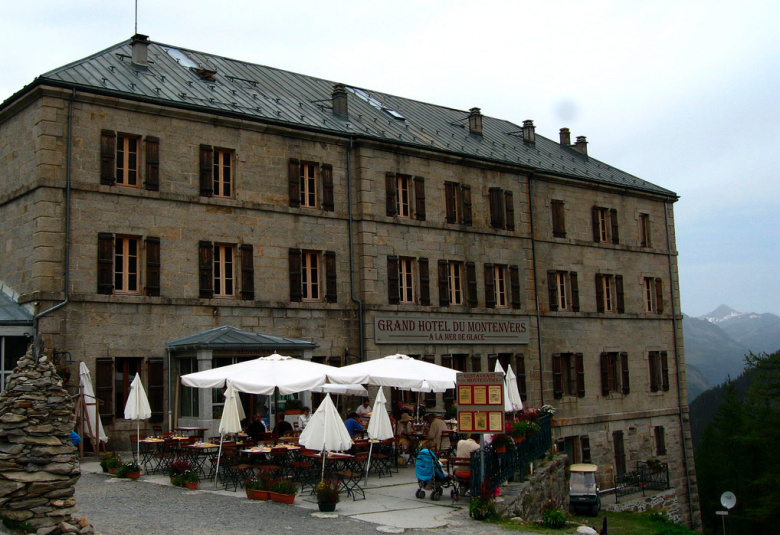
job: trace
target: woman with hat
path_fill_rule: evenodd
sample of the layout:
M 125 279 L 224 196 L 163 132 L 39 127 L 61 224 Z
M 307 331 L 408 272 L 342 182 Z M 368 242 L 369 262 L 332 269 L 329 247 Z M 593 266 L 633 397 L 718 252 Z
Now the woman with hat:
M 401 454 L 407 454 L 411 445 L 411 435 L 415 434 L 411 422 L 411 418 L 409 414 L 403 413 L 400 418 L 396 423 L 395 434 L 398 440 L 398 444 Z

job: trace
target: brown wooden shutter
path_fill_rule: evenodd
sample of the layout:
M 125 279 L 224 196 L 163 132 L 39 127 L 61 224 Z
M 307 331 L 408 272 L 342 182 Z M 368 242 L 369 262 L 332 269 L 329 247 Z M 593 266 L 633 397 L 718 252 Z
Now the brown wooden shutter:
M 212 242 L 206 241 L 199 241 L 199 298 L 212 298 L 214 293 L 213 262 L 213 246 Z
M 622 275 L 614 275 L 617 299 L 617 313 L 625 313 L 625 299 L 624 292 L 623 279 Z
M 214 167 L 213 146 L 201 144 L 200 147 L 199 173 L 200 181 L 200 196 L 209 197 L 213 196 L 214 178 Z
M 585 397 L 584 363 L 583 354 L 581 353 L 574 354 L 575 362 L 576 379 L 577 393 L 578 397 L 582 398 Z
M 555 200 L 551 201 L 553 233 L 554 237 L 564 238 L 566 237 L 565 222 L 565 204 L 561 201 Z
M 604 301 L 603 278 L 603 275 L 599 274 L 595 275 L 596 292 L 597 312 L 604 312 L 605 308 Z
M 504 206 L 502 196 L 502 189 L 495 187 L 489 188 L 489 201 L 491 224 L 491 228 L 501 229 L 505 229 L 505 221 Z
M 466 185 L 462 185 L 461 188 L 462 192 L 463 204 L 463 218 L 462 223 L 465 225 L 472 225 L 472 211 L 471 190 L 470 186 Z
M 553 354 L 553 391 L 555 399 L 561 399 L 563 396 L 563 359 L 560 353 Z
M 324 254 L 325 261 L 326 281 L 326 302 L 331 303 L 337 303 L 337 278 L 336 257 L 336 253 L 332 251 L 326 251 Z
M 570 280 L 571 296 L 571 307 L 574 312 L 578 312 L 580 309 L 579 293 L 578 282 L 578 277 L 576 272 L 570 272 L 569 275 Z
M 601 241 L 600 220 L 599 216 L 600 212 L 600 208 L 595 206 L 592 209 L 592 216 L 593 236 L 593 240 L 598 243 Z
M 496 354 L 488 354 L 488 370 L 495 370 L 495 366 L 497 361 L 498 361 L 498 355 Z
M 416 176 L 414 179 L 415 209 L 415 219 L 421 221 L 426 221 L 425 191 L 425 182 L 423 177 Z
M 114 417 L 113 403 L 114 373 L 114 363 L 112 358 L 101 357 L 96 359 L 95 394 L 98 401 L 98 410 L 101 420 L 104 425 L 109 425 L 113 423 Z M 89 408 L 94 411 L 94 407 Z
M 290 290 L 290 302 L 302 302 L 302 251 L 299 249 L 289 249 L 289 268 Z
M 547 271 L 548 282 L 548 286 L 549 306 L 551 311 L 557 311 L 559 307 L 558 306 L 558 294 L 557 275 L 557 271 Z
M 478 297 L 475 262 L 466 262 L 467 290 L 468 288 L 468 304 L 470 307 L 474 307 L 478 306 Z
M 513 309 L 521 309 L 520 281 L 519 272 L 519 266 L 513 265 L 509 267 L 510 283 L 511 301 L 511 305 Z
M 471 369 L 471 373 L 478 373 L 482 371 L 482 362 L 480 354 L 473 354 L 470 359 Z
M 485 293 L 485 302 L 487 308 L 495 308 L 496 304 L 495 292 L 494 269 L 495 269 L 493 264 L 485 264 L 484 267 Z
M 114 253 L 114 238 L 113 234 L 105 233 L 98 233 L 98 271 L 97 275 L 98 281 L 98 287 L 97 289 L 99 294 L 112 294 L 114 286 L 114 269 L 113 265 Z
M 160 270 L 161 266 L 160 243 L 160 238 L 148 236 L 145 240 L 146 266 L 146 283 L 145 290 L 147 296 L 160 296 Z
M 651 351 L 648 357 L 650 381 L 650 386 L 651 392 L 659 392 L 659 382 L 660 377 L 658 376 L 660 363 L 660 356 L 658 352 L 653 352 Z
M 610 391 L 609 384 L 609 372 L 608 357 L 607 353 L 603 352 L 600 355 L 600 368 L 601 376 L 602 396 L 608 396 Z
M 663 314 L 664 310 L 663 295 L 664 297 L 663 290 L 663 286 L 662 279 L 656 277 L 655 282 L 656 304 L 656 312 L 659 314 Z
M 423 306 L 430 306 L 431 303 L 430 298 L 430 288 L 429 265 L 428 258 L 419 258 L 418 260 L 420 283 L 420 304 Z
M 240 291 L 242 300 L 255 300 L 254 283 L 253 250 L 253 244 L 243 244 L 239 246 L 241 258 L 241 289 Z
M 612 244 L 619 244 L 619 234 L 617 209 L 611 209 L 610 212 L 612 239 Z
M 625 474 L 626 470 L 626 459 L 624 446 L 623 433 L 622 431 L 613 431 L 613 444 L 615 455 L 615 471 L 617 476 L 621 476 Z
M 516 374 L 518 389 L 522 402 L 527 400 L 527 390 L 526 369 L 524 355 L 522 354 L 518 354 L 515 359 L 516 365 Z
M 301 176 L 300 161 L 295 158 L 290 158 L 288 162 L 288 181 L 289 203 L 289 207 L 300 208 L 300 197 L 301 191 L 300 186 Z
M 456 184 L 452 182 L 445 182 L 445 219 L 447 223 L 456 223 L 457 203 Z
M 438 260 L 438 278 L 439 300 L 439 306 L 447 307 L 450 304 L 448 287 L 448 260 Z
M 148 394 L 151 411 L 150 423 L 161 423 L 164 418 L 164 370 L 163 359 L 156 358 L 152 359 L 150 358 L 148 362 Z
M 326 211 L 333 212 L 334 210 L 334 193 L 333 172 L 333 168 L 331 164 L 323 164 L 321 170 L 323 194 L 322 205 L 322 209 Z
M 506 225 L 505 227 L 507 231 L 515 231 L 515 216 L 513 200 L 513 193 L 510 191 L 505 191 L 504 194 Z
M 386 175 L 386 215 L 391 217 L 397 215 L 397 198 L 398 194 L 397 189 L 397 178 L 395 173 L 388 172 Z
M 582 454 L 582 463 L 591 463 L 591 453 L 589 441 L 589 437 L 586 435 L 582 435 L 580 438 L 580 442 Z
M 625 351 L 620 353 L 621 364 L 622 386 L 622 391 L 624 395 L 630 394 L 630 382 L 628 362 L 628 355 Z
M 144 182 L 146 190 L 153 191 L 159 191 L 159 138 L 152 136 L 147 136 L 145 139 L 146 174 Z
M 662 382 L 662 389 L 665 391 L 669 391 L 670 387 L 669 378 L 668 354 L 665 350 L 660 353 L 661 360 Z
M 399 271 L 399 258 L 396 256 L 387 256 L 387 263 L 388 285 L 388 300 L 389 304 L 398 304 L 400 300 Z
M 665 445 L 665 434 L 663 426 L 655 426 L 654 430 L 655 434 L 656 450 L 656 455 L 666 455 L 667 453 Z
M 103 185 L 114 185 L 116 180 L 116 132 L 108 130 L 101 130 L 101 160 L 100 183 Z

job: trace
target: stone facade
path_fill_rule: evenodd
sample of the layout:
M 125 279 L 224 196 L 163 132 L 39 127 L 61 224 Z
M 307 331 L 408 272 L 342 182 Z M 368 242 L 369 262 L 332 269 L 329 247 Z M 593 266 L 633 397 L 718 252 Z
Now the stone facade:
M 67 304 L 42 316 L 37 325 L 48 347 L 69 351 L 75 360 L 86 362 L 98 384 L 107 432 L 115 445 L 123 445 L 134 425 L 123 421 L 113 366 L 138 366 L 157 409 L 156 423 L 170 426 L 181 360 L 166 352 L 166 342 L 224 325 L 262 333 L 317 342 L 312 356 L 339 365 L 401 352 L 467 371 L 490 371 L 498 359 L 505 368 L 510 363 L 524 385 L 527 405 L 557 407 L 552 437 L 577 461 L 590 459 L 601 467 L 601 488 L 613 487 L 617 437 L 621 437 L 625 465 L 656 456 L 669 463 L 673 485 L 684 495 L 684 517 L 696 524 L 698 509 L 688 424 L 672 195 L 609 183 L 613 169 L 601 163 L 588 179 L 570 176 L 563 160 L 560 174 L 527 166 L 367 137 L 362 138 L 202 109 L 196 110 L 96 91 L 78 91 L 41 84 L 0 110 L 0 282 L 18 294 L 20 303 L 35 304 L 38 314 L 67 299 Z M 420 318 L 443 320 L 524 320 L 527 338 L 514 343 L 404 343 L 400 338 L 378 344 L 374 327 L 380 318 Z M 99 293 L 98 281 L 99 234 L 160 240 L 160 294 L 134 293 Z M 142 147 L 150 138 L 159 140 L 159 187 L 155 190 L 101 184 L 101 132 L 136 135 Z M 241 299 L 242 280 L 236 275 L 236 295 L 229 298 L 200 298 L 199 242 L 252 246 L 254 298 Z M 290 249 L 334 253 L 335 300 L 295 301 L 291 300 Z M 289 159 L 332 167 L 333 210 L 290 206 Z M 230 199 L 200 195 L 199 152 L 203 144 L 233 151 L 234 193 Z M 425 218 L 388 215 L 388 172 L 424 180 Z M 519 306 L 496 307 L 488 303 L 486 265 L 517 267 Z M 442 305 L 438 271 L 440 261 L 457 262 L 468 276 L 463 305 Z M 577 273 L 579 307 L 556 310 L 551 306 L 549 272 Z M 396 257 L 413 260 L 414 303 L 394 303 L 388 291 Z M 600 274 L 622 277 L 624 311 L 600 312 L 595 280 Z M 469 187 L 472 223 L 446 222 L 447 181 Z M 620 242 L 595 243 L 593 237 L 593 206 L 615 210 Z M 620 375 L 619 388 L 603 394 L 601 353 L 626 354 L 629 376 Z M 490 198 L 496 188 L 509 194 L 515 229 L 492 227 Z M 564 392 L 558 392 L 557 354 L 582 354 L 581 389 L 577 388 L 574 367 Z M 668 354 L 667 385 L 651 389 L 650 352 Z M 648 311 L 645 279 L 660 280 L 662 312 Z M 64 289 L 66 199 L 70 180 L 69 289 Z M 564 204 L 565 237 L 554 234 L 553 201 Z M 427 259 L 430 304 L 422 303 L 424 278 L 421 266 Z M 641 222 L 650 220 L 652 241 L 645 243 Z M 140 179 L 146 179 L 146 154 L 139 151 Z M 449 401 L 447 395 L 436 394 L 435 405 L 441 410 Z M 144 250 L 140 251 L 140 278 L 145 277 Z M 473 288 L 477 301 L 467 302 Z

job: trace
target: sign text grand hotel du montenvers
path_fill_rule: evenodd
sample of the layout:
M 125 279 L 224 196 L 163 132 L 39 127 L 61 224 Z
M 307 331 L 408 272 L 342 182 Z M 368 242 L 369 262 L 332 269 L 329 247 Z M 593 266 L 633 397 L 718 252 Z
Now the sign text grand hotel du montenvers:
M 375 318 L 375 343 L 416 344 L 444 344 L 448 343 L 475 344 L 529 344 L 528 322 L 523 319 L 483 319 L 467 318 L 407 317 L 400 318 L 381 316 Z

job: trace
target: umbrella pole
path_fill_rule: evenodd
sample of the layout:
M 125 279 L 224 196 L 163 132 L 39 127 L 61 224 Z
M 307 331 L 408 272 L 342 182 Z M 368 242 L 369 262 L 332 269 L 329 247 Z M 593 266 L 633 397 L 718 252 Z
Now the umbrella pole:
M 325 464 L 327 453 L 327 452 L 324 446 L 322 451 L 323 455 L 322 471 L 321 480 L 324 480 Z
M 214 475 L 215 487 L 217 486 L 218 476 L 219 472 L 219 468 L 221 453 L 224 434 L 220 432 L 220 442 L 218 451 L 218 455 L 216 467 L 216 471 Z
M 137 451 L 136 462 L 140 462 L 140 420 L 137 420 Z
M 371 459 L 373 446 L 373 441 L 369 441 L 370 445 L 369 450 L 369 455 L 367 459 L 366 465 L 366 469 L 364 485 L 367 485 L 368 476 L 370 468 Z

